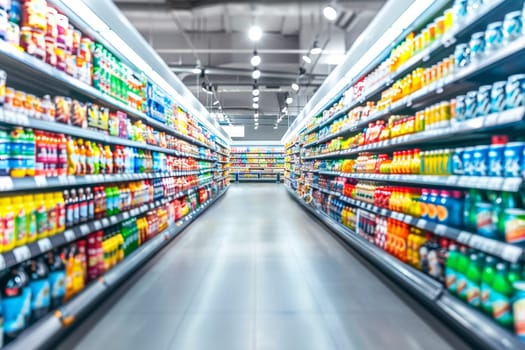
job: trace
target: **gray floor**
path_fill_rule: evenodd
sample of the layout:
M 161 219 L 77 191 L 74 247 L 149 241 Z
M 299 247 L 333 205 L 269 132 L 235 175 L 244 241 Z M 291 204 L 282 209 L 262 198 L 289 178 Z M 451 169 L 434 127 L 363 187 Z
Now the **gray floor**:
M 206 349 L 284 349 L 288 350 L 329 349 L 457 349 L 466 347 L 458 338 L 423 309 L 340 243 L 288 196 L 282 185 L 270 184 L 234 184 L 223 199 L 210 209 L 185 232 L 152 260 L 109 299 L 102 304 L 59 345 L 58 349 Z

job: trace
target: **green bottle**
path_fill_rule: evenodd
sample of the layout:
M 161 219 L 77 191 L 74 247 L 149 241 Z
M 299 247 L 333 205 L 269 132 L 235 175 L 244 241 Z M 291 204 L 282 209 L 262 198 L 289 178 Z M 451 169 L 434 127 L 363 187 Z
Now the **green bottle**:
M 481 304 L 483 311 L 492 316 L 493 313 L 491 296 L 492 292 L 492 286 L 496 272 L 496 259 L 490 255 L 485 258 L 485 263 L 482 274 L 481 283 Z
M 113 198 L 113 194 L 112 187 L 108 186 L 107 185 L 104 189 L 106 196 L 106 217 L 112 216 L 113 214 L 113 205 L 114 201 Z
M 468 267 L 470 263 L 467 250 L 465 247 L 461 247 L 458 254 L 457 264 L 456 271 L 456 278 L 457 282 L 456 289 L 456 295 L 460 298 L 465 301 L 467 300 L 467 287 L 468 281 L 466 275 Z
M 508 279 L 510 283 L 511 287 L 515 282 L 522 280 L 522 272 L 520 264 L 514 263 L 510 265 L 510 267 L 508 275 Z
M 482 274 L 482 260 L 474 253 L 470 255 L 470 262 L 467 269 L 466 274 L 467 283 L 466 292 L 467 302 L 471 305 L 475 307 L 480 307 L 480 286 Z
M 501 262 L 496 265 L 496 274 L 493 282 L 491 295 L 493 312 L 493 319 L 501 325 L 508 328 L 513 328 L 513 317 L 511 307 L 511 299 L 513 292 L 513 288 L 508 279 L 508 270 L 506 264 Z
M 505 210 L 511 208 L 517 208 L 516 200 L 512 192 L 501 192 L 494 202 L 495 207 L 493 220 L 496 224 L 496 228 L 499 240 L 505 240 Z
M 445 283 L 448 291 L 454 294 L 456 293 L 457 285 L 457 272 L 456 272 L 458 256 L 459 256 L 458 250 L 456 245 L 452 244 L 451 243 L 448 253 L 445 264 Z
M 475 232 L 477 229 L 477 220 L 476 203 L 478 203 L 483 202 L 483 198 L 481 192 L 478 190 L 472 189 L 468 192 L 470 192 L 470 197 L 471 205 L 469 209 L 469 221 L 470 229 Z

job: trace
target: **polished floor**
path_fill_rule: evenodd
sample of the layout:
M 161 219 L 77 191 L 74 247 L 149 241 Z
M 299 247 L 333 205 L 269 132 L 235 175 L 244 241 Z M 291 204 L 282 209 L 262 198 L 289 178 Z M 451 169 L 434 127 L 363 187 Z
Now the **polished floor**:
M 272 184 L 233 184 L 228 193 L 106 301 L 102 304 L 59 345 L 58 349 L 83 349 L 216 350 L 281 349 L 285 350 L 364 349 L 467 349 L 458 337 L 351 251 L 291 199 L 282 185 Z

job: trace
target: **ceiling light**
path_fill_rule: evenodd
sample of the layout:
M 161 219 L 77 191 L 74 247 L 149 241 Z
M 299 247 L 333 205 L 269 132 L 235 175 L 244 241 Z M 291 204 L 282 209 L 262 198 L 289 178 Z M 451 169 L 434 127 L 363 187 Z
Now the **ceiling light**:
M 216 105 L 220 103 L 217 99 L 214 103 L 213 101 L 213 105 Z
M 312 61 L 310 57 L 306 55 L 303 55 L 302 57 L 303 61 L 304 61 L 308 64 L 310 64 Z
M 259 96 L 260 92 L 258 88 L 256 87 L 255 87 L 252 92 L 252 95 L 256 97 Z
M 219 106 L 218 109 L 221 110 L 222 110 L 222 106 Z
M 282 110 L 282 113 L 285 113 L 287 111 L 287 107 L 285 105 Z
M 254 55 L 252 57 L 250 61 L 253 67 L 254 66 L 258 66 L 261 62 L 261 58 L 257 53 L 257 51 L 254 51 Z
M 202 82 L 201 87 L 203 92 L 204 92 L 211 95 L 213 94 L 212 88 L 213 88 L 211 84 L 206 84 L 206 82 Z
M 262 29 L 258 26 L 254 25 L 249 29 L 248 34 L 248 35 L 251 41 L 255 41 L 255 42 L 260 40 L 262 36 Z
M 337 10 L 331 5 L 326 5 L 323 10 L 323 14 L 327 20 L 328 19 L 330 21 L 334 21 L 337 17 Z
M 290 96 L 288 97 L 287 97 L 285 102 L 289 105 L 290 104 L 293 102 L 293 98 Z
M 254 115 L 255 118 L 258 118 L 259 117 L 259 113 L 257 112 L 255 112 Z
M 299 88 L 300 88 L 298 84 L 296 83 L 292 83 L 291 87 L 292 89 L 293 90 L 297 92 L 298 90 L 299 92 Z
M 196 74 L 201 74 L 201 68 L 197 67 L 196 67 L 192 69 L 192 73 L 198 75 Z
M 254 126 L 254 129 L 257 130 L 258 128 L 258 126 Z
M 253 98 L 253 102 L 259 102 L 259 97 L 258 96 L 254 96 Z
M 257 68 L 253 70 L 252 74 L 252 78 L 256 80 L 260 78 L 261 74 L 261 71 Z
M 278 126 L 276 125 L 272 128 L 274 129 L 278 129 Z
M 257 103 L 253 103 L 252 106 L 254 109 L 258 109 L 259 108 L 259 104 Z
M 310 51 L 311 54 L 316 55 L 321 54 L 323 50 L 319 46 L 317 41 L 314 41 L 314 43 L 312 49 Z

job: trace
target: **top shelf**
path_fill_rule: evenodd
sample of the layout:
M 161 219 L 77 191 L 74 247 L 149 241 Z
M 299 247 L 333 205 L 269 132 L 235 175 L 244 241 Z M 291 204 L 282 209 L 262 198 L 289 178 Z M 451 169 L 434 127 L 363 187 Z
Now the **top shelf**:
M 83 96 L 105 105 L 122 111 L 126 113 L 130 116 L 145 122 L 158 130 L 163 131 L 195 145 L 215 150 L 213 146 L 207 144 L 183 134 L 164 124 L 150 118 L 145 114 L 105 94 L 91 86 L 82 82 L 31 56 L 24 52 L 20 51 L 6 42 L 0 41 L 0 59 L 2 62 L 2 69 L 6 70 L 8 74 L 7 85 L 17 87 L 23 89 L 37 90 L 42 94 L 75 95 Z

